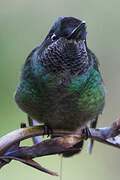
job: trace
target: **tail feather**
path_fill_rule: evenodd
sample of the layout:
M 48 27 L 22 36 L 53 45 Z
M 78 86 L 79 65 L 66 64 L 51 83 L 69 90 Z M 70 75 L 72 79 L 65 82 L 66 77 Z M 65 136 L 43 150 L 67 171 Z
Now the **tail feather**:
M 70 157 L 81 152 L 82 149 L 84 144 L 84 141 L 83 140 L 73 146 L 75 148 L 80 148 L 80 151 L 73 151 L 65 152 L 63 153 L 63 157 L 67 157 L 65 158 Z

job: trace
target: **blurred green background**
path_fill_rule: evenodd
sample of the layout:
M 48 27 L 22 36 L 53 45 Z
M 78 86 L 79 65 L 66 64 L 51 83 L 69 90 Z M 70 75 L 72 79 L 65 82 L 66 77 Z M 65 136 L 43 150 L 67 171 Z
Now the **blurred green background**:
M 120 48 L 120 1 L 118 0 L 77 0 L 71 1 L 73 0 L 34 0 L 1 0 L 0 3 L 0 134 L 1 136 L 15 129 L 19 128 L 20 122 L 26 122 L 26 115 L 19 110 L 13 99 L 13 95 L 19 80 L 19 74 L 26 57 L 33 48 L 42 42 L 51 26 L 59 16 L 72 16 L 80 18 L 86 21 L 88 29 L 88 45 L 98 56 L 101 66 L 101 70 L 104 80 L 106 88 L 106 105 L 103 113 L 99 121 L 99 126 L 106 126 L 111 124 L 116 118 L 120 116 Z M 99 143 L 95 143 L 92 155 L 88 155 L 87 150 L 87 142 L 82 153 L 72 158 L 63 160 L 63 180 L 83 179 L 84 180 L 118 180 L 120 175 L 119 166 L 120 168 L 120 150 Z M 20 163 L 14 161 L 9 165 L 5 166 L 0 172 L 0 179 L 5 180 L 13 180 L 11 179 L 24 180 L 40 179 L 47 180 L 58 179 L 57 177 L 53 177 L 26 166 Z M 49 157 L 38 158 L 38 162 L 50 169 L 59 172 L 60 159 L 58 155 Z

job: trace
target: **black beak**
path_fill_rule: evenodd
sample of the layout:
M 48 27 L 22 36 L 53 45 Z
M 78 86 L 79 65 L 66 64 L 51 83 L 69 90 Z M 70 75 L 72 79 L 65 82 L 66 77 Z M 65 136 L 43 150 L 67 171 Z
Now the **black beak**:
M 69 39 L 75 39 L 79 33 L 85 26 L 85 21 L 82 21 L 77 27 L 73 29 L 73 30 L 67 38 L 67 39 L 71 40 Z

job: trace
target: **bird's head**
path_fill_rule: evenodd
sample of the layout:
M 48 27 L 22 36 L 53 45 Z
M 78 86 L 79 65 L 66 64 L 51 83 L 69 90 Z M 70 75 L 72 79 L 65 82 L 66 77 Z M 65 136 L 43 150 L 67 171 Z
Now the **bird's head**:
M 85 40 L 86 38 L 86 33 L 87 35 L 86 29 L 86 25 L 85 21 L 80 20 L 73 17 L 62 17 L 58 18 L 54 25 L 52 27 L 48 35 L 51 40 L 53 41 L 57 40 L 62 37 L 66 39 L 71 40 L 71 39 L 74 40 L 78 41 L 81 40 Z
M 46 62 L 47 65 L 43 65 L 48 68 L 48 71 L 53 71 L 54 68 L 54 72 L 63 71 L 66 69 L 71 72 L 74 73 L 79 72 L 80 74 L 80 69 L 84 69 L 85 69 L 88 64 L 87 46 L 86 41 L 86 33 L 87 35 L 86 29 L 86 25 L 85 21 L 80 20 L 73 17 L 59 17 L 52 27 L 49 32 L 47 36 L 43 42 L 40 49 L 39 54 L 41 54 L 41 56 L 42 62 Z M 78 64 L 78 68 L 76 68 L 76 64 Z M 81 65 L 82 63 L 82 68 L 81 67 L 80 63 Z

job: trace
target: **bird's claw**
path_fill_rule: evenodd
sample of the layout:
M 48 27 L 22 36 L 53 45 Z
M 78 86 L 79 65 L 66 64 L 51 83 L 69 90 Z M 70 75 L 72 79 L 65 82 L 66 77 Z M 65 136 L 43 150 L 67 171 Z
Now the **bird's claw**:
M 88 126 L 84 126 L 86 127 L 83 129 L 83 133 L 85 134 L 85 140 L 87 140 L 91 134 L 89 129 Z
M 25 125 L 27 124 L 22 122 L 20 125 L 20 128 L 26 128 L 27 126 Z
M 53 130 L 47 123 L 46 125 L 45 123 L 44 128 L 43 136 L 47 134 L 47 138 L 48 137 L 53 134 Z

